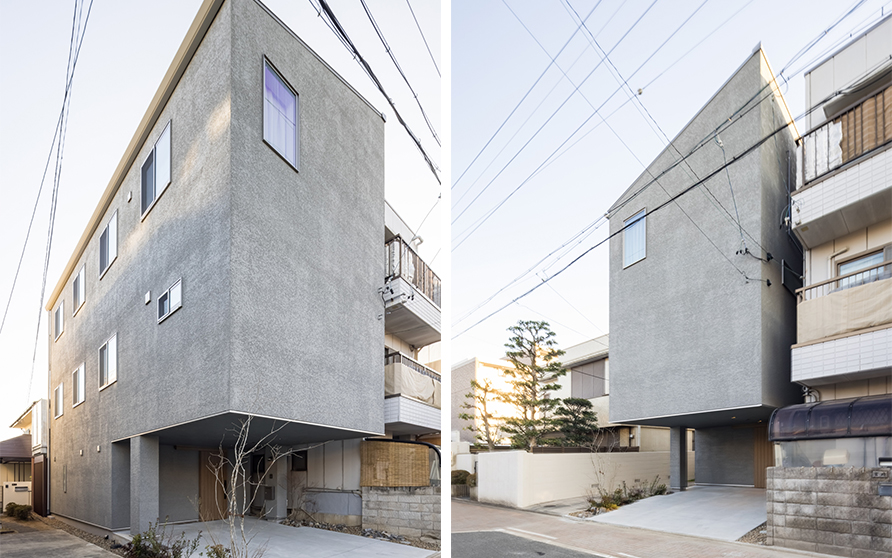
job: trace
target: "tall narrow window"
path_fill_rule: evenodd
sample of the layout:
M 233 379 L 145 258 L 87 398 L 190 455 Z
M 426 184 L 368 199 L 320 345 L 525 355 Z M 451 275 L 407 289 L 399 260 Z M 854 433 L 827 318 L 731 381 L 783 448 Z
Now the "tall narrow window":
M 297 126 L 298 104 L 298 96 L 286 83 L 267 61 L 264 65 L 264 140 L 293 166 L 298 169 L 298 131 Z
M 159 323 L 182 306 L 182 302 L 181 279 L 175 282 L 169 289 L 159 296 L 158 301 L 158 321 Z
M 54 391 L 53 400 L 53 408 L 54 418 L 59 418 L 63 413 L 63 385 L 61 382 Z
M 623 267 L 629 266 L 645 258 L 646 254 L 646 210 L 642 210 L 624 222 L 625 228 L 623 234 Z
M 64 330 L 64 301 L 60 301 L 59 305 L 56 309 L 54 313 L 54 334 L 56 341 Z
M 85 366 L 83 362 L 72 374 L 73 408 L 80 404 L 85 400 Z
M 83 304 L 85 300 L 85 264 L 82 265 L 73 282 L 73 314 L 74 316 Z
M 100 280 L 104 274 L 116 257 L 117 253 L 117 212 L 114 212 L 100 236 L 99 265 Z
M 117 369 L 117 364 L 116 335 L 114 335 L 104 344 L 99 348 L 99 389 L 101 390 L 116 381 Z
M 143 164 L 141 171 L 141 212 L 144 216 L 171 181 L 171 164 L 170 160 L 171 148 L 171 124 L 169 121 Z

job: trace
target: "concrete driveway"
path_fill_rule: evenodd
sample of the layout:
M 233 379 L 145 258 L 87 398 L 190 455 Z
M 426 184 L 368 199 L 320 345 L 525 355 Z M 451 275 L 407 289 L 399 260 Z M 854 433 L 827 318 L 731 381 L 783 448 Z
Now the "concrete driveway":
M 651 497 L 589 519 L 600 523 L 643 528 L 666 532 L 718 539 L 733 542 L 767 520 L 765 489 L 707 486 L 694 486 L 685 491 L 667 495 Z
M 4 558 L 32 558 L 36 557 L 47 558 L 116 558 L 117 555 L 61 530 L 48 528 L 46 529 L 34 529 L 8 534 L 0 535 L 0 554 Z
M 297 555 L 306 558 L 351 557 L 366 558 L 387 556 L 397 558 L 419 558 L 433 556 L 435 552 L 401 544 L 381 541 L 359 536 L 307 527 L 296 528 L 254 518 L 245 518 L 245 529 L 247 536 L 252 538 L 252 543 L 256 548 L 265 544 L 264 558 L 291 558 Z M 201 531 L 200 551 L 216 542 L 229 546 L 229 532 L 228 524 L 222 520 L 168 526 L 169 531 L 178 536 L 181 532 L 185 532 L 188 538 L 193 538 Z M 199 558 L 198 551 L 191 558 Z

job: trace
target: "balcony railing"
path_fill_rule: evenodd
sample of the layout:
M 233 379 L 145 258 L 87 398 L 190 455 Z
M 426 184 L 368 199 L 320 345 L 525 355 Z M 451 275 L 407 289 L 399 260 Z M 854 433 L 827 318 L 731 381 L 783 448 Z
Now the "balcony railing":
M 805 184 L 837 168 L 892 140 L 892 87 L 888 87 L 813 131 L 804 137 L 803 175 Z
M 881 280 L 892 278 L 892 260 L 887 260 L 877 265 L 813 284 L 796 290 L 800 303 L 836 292 Z
M 414 286 L 439 308 L 441 304 L 441 284 L 440 279 L 402 238 L 398 236 L 385 244 L 385 256 L 386 274 L 385 281 L 401 277 Z
M 386 354 L 385 355 L 385 366 L 391 364 L 402 364 L 405 366 L 414 370 L 420 374 L 431 378 L 437 382 L 441 382 L 441 376 L 437 372 L 430 368 L 399 352 L 391 352 Z

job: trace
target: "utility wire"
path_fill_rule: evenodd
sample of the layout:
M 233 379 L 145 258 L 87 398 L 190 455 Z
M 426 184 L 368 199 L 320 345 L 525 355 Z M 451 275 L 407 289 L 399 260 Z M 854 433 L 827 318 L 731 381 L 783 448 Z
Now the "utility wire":
M 422 38 L 428 53 L 439 77 L 442 77 L 438 66 L 430 48 L 428 42 L 420 25 L 409 0 L 406 0 L 407 4 L 420 34 Z
M 457 179 L 453 182 L 452 187 L 454 189 L 464 176 L 490 144 L 532 91 L 554 63 L 553 57 L 550 63 L 549 63 L 507 116 L 501 124 L 478 152 L 472 160 Z M 579 31 L 582 26 L 578 26 L 560 49 L 555 58 L 560 55 Z M 599 0 L 586 17 L 587 20 L 599 5 L 601 0 Z
M 434 203 L 421 222 L 415 230 L 416 238 L 420 232 L 420 231 L 427 219 L 430 215 L 435 207 L 437 206 L 441 199 L 442 193 L 438 195 L 438 196 Z
M 503 310 L 512 304 L 522 299 L 561 274 L 580 260 L 585 256 L 634 224 L 630 223 L 620 228 L 579 255 L 557 272 L 504 305 L 453 336 L 451 339 L 455 339 Z M 709 180 L 729 166 L 741 160 L 764 143 L 789 127 L 789 123 L 785 123 L 730 160 L 727 164 L 724 164 L 710 172 L 707 176 L 689 186 L 648 212 L 651 215 L 663 209 L 668 205 L 691 191 L 701 184 Z M 744 280 L 762 282 L 762 280 L 749 277 L 743 274 Z
M 387 93 L 382 84 L 373 71 L 370 65 L 362 56 L 343 28 L 326 1 L 327 0 L 319 0 L 320 6 L 330 21 L 333 26 L 332 30 L 339 36 L 372 80 L 375 85 L 385 98 L 399 121 L 415 144 L 425 160 L 438 183 L 441 184 L 441 180 L 438 173 L 438 168 L 426 152 L 418 138 L 411 130 L 396 107 L 392 99 Z
M 386 40 L 380 28 L 376 22 L 365 0 L 360 0 L 364 10 L 384 47 L 394 64 L 397 70 L 402 77 L 411 92 L 430 131 L 438 146 L 442 145 L 440 139 L 419 99 L 417 94 L 402 69 L 389 45 Z

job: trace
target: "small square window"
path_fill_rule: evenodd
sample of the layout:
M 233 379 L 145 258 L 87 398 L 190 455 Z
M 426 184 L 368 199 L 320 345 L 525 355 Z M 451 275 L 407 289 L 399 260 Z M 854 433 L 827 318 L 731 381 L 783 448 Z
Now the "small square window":
M 642 210 L 624 222 L 623 241 L 623 268 L 627 267 L 645 258 L 646 256 L 646 210 Z
M 294 167 L 298 169 L 299 140 L 297 121 L 299 110 L 299 97 L 269 63 L 265 61 L 263 82 L 264 90 L 263 139 Z
M 59 336 L 63 333 L 64 329 L 64 301 L 60 301 L 59 305 L 54 313 L 54 335 L 56 340 L 58 340 Z
M 53 404 L 54 418 L 58 418 L 63 415 L 63 385 L 61 382 L 54 390 L 53 400 Z
M 85 264 L 81 266 L 81 267 L 73 282 L 73 315 L 75 315 L 83 304 L 85 300 Z
M 116 351 L 117 342 L 116 335 L 113 335 L 107 342 L 100 347 L 99 352 L 99 389 L 101 390 L 116 381 L 117 371 L 117 349 Z
M 169 184 L 171 180 L 171 164 L 170 160 L 171 148 L 171 124 L 169 121 L 142 166 L 141 173 L 141 213 L 144 217 Z
M 99 265 L 99 275 L 101 279 L 104 274 L 116 258 L 117 252 L 117 212 L 114 212 L 100 236 Z
M 75 407 L 84 402 L 85 398 L 85 366 L 83 362 L 72 374 L 73 402 L 72 407 Z
M 181 279 L 179 279 L 166 291 L 158 297 L 158 322 L 161 322 L 182 306 L 182 294 Z

